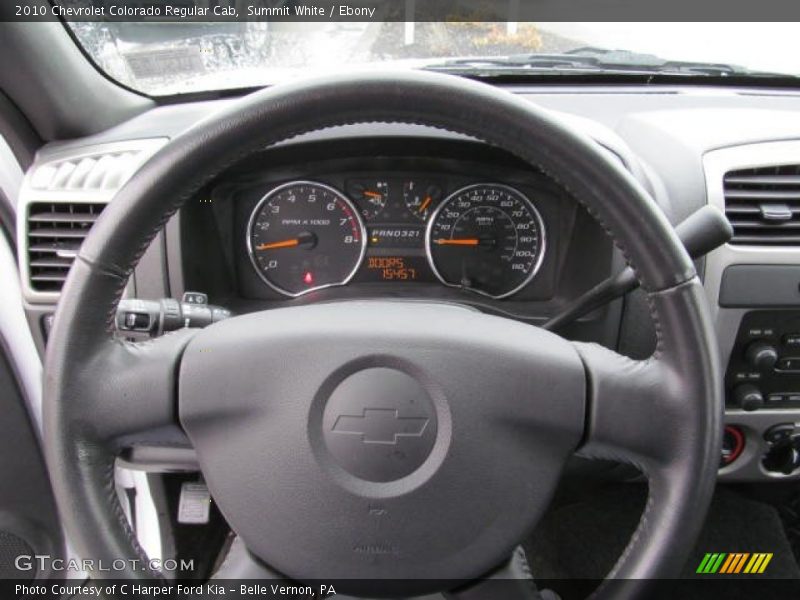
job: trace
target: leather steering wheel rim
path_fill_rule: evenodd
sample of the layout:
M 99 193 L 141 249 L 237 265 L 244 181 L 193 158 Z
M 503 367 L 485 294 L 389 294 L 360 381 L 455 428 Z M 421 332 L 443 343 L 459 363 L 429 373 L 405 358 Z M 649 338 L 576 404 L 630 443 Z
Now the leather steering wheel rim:
M 659 208 L 629 173 L 591 141 L 559 123 L 540 107 L 490 86 L 447 75 L 411 72 L 330 77 L 278 86 L 248 95 L 173 139 L 133 176 L 99 218 L 81 249 L 64 288 L 47 349 L 44 387 L 45 451 L 61 516 L 78 553 L 110 563 L 116 559 L 146 561 L 116 498 L 114 486 L 114 459 L 121 449 L 141 440 L 180 444 L 175 393 L 180 355 L 195 333 L 185 329 L 150 342 L 133 344 L 113 339 L 115 310 L 129 275 L 155 235 L 186 200 L 231 165 L 268 146 L 311 131 L 355 123 L 390 122 L 432 126 L 472 137 L 510 152 L 553 178 L 598 220 L 634 268 L 648 297 L 658 336 L 657 352 L 650 359 L 636 362 L 593 344 L 574 344 L 587 374 L 587 411 L 583 438 L 576 450 L 586 456 L 618 459 L 636 465 L 649 478 L 650 494 L 639 526 L 597 597 L 621 597 L 613 580 L 628 580 L 622 595 L 639 595 L 648 581 L 677 574 L 703 521 L 714 486 L 722 433 L 722 395 L 716 344 L 701 285 L 691 261 Z M 111 574 L 132 579 L 149 579 L 159 576 L 150 570 L 129 568 Z M 651 427 L 654 411 L 659 415 L 658 428 Z

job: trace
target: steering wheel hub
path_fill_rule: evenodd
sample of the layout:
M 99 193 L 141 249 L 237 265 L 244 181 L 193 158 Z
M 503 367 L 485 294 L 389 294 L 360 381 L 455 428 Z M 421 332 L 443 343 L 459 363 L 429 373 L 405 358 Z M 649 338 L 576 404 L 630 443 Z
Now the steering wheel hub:
M 453 305 L 375 301 L 317 305 L 274 310 L 230 319 L 203 330 L 188 344 L 181 367 L 179 404 L 181 421 L 196 449 L 206 480 L 224 514 L 252 552 L 283 573 L 314 578 L 361 579 L 366 568 L 395 585 L 398 579 L 464 580 L 501 563 L 546 507 L 565 458 L 578 446 L 584 422 L 585 385 L 582 362 L 570 343 L 549 332 Z

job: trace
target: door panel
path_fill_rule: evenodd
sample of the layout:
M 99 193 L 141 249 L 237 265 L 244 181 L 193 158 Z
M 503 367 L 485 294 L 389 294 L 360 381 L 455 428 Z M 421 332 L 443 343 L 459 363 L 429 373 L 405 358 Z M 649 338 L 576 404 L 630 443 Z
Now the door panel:
M 51 574 L 49 568 L 37 569 L 38 561 L 32 559 L 17 561 L 19 556 L 46 555 L 55 558 L 63 556 L 63 544 L 59 520 L 40 445 L 41 425 L 41 387 L 42 365 L 28 326 L 23 307 L 17 264 L 3 220 L 0 224 L 0 580 L 45 578 Z M 13 210 L 15 198 L 11 194 L 19 187 L 13 176 L 21 172 L 17 163 L 9 164 L 14 155 L 0 151 L 0 190 L 4 207 Z M 7 148 L 0 137 L 0 146 Z

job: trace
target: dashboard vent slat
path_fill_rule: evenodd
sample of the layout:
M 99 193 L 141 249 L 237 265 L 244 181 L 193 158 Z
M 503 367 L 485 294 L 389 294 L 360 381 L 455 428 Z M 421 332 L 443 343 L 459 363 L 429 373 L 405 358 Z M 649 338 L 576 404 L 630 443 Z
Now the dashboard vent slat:
M 776 231 L 790 229 L 800 229 L 800 220 L 774 223 L 775 222 L 769 222 L 737 219 L 729 219 L 734 228 L 749 229 L 767 229 Z
M 31 215 L 29 221 L 38 223 L 42 222 L 59 223 L 92 223 L 97 219 L 98 214 L 79 213 L 75 214 L 68 214 L 57 212 L 46 212 L 44 213 Z
M 779 201 L 800 202 L 800 185 L 797 191 L 777 190 L 738 189 L 730 189 L 726 190 L 726 198 L 735 200 L 738 199 L 777 200 Z M 758 184 L 737 184 L 740 185 L 760 185 Z
M 72 263 L 72 259 L 68 258 L 62 258 L 56 255 L 52 256 L 32 260 L 30 264 L 31 268 L 40 268 L 44 269 L 49 268 L 65 268 L 69 269 Z
M 726 177 L 726 182 L 730 184 L 768 185 L 785 186 L 793 185 L 800 186 L 800 175 L 788 175 L 784 176 L 776 175 L 754 176 L 749 177 L 745 176 L 740 177 L 735 175 Z
M 730 243 L 739 245 L 800 246 L 800 165 L 778 165 L 776 166 L 742 169 L 726 173 L 723 179 L 723 188 L 725 200 L 725 212 L 734 229 L 734 234 Z
M 42 271 L 37 274 L 31 276 L 31 280 L 35 282 L 41 282 L 52 283 L 54 282 L 62 284 L 66 279 L 68 271 L 57 271 Z
M 58 202 L 33 202 L 28 205 L 27 234 L 27 256 L 29 272 L 29 282 L 33 290 L 43 292 L 60 292 L 62 287 L 81 244 L 88 234 L 91 227 L 105 207 L 104 203 Z
M 731 243 L 758 245 L 800 245 L 800 233 L 796 235 L 769 235 L 771 236 L 742 234 L 736 236 L 736 241 Z
M 71 244 L 58 241 L 57 242 L 43 243 L 33 243 L 29 245 L 29 252 L 50 252 L 55 255 L 64 254 L 76 254 L 80 247 L 80 243 L 73 243 Z
M 60 227 L 50 227 L 28 231 L 31 238 L 77 238 L 81 239 L 85 238 L 89 228 L 75 228 L 75 229 Z

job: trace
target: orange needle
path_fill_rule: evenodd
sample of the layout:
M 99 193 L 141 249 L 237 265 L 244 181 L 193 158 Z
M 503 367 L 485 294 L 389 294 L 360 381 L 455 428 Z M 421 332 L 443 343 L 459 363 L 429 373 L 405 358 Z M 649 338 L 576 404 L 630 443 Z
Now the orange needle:
M 428 207 L 432 200 L 432 196 L 427 196 L 419 207 L 418 212 L 423 213 L 427 207 Z
M 434 242 L 439 245 L 456 245 L 471 246 L 475 246 L 479 245 L 479 238 L 462 238 L 460 239 L 438 239 Z
M 300 241 L 296 238 L 290 239 L 276 242 L 266 243 L 256 246 L 256 250 L 265 250 L 282 248 L 293 247 L 299 245 Z
M 380 193 L 368 190 L 364 190 L 366 191 L 363 191 L 363 195 L 374 198 L 379 199 L 383 197 L 384 196 Z

